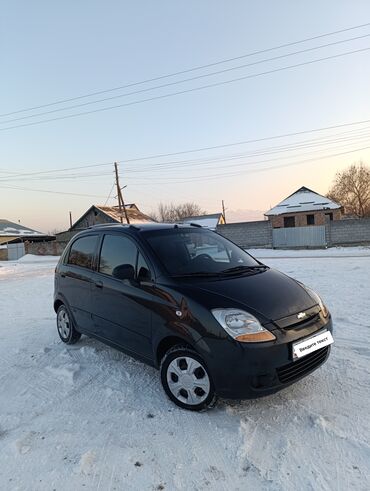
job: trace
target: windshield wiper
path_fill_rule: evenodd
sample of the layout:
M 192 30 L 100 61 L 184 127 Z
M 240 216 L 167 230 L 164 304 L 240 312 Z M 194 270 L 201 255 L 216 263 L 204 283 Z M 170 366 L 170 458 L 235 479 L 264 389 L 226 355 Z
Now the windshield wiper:
M 216 272 L 202 271 L 191 272 L 187 273 L 172 275 L 172 277 L 217 277 L 229 274 L 247 272 L 254 272 L 256 271 L 261 272 L 264 270 L 269 269 L 269 267 L 261 264 L 262 265 L 250 265 L 252 266 L 241 265 L 220 271 Z
M 268 266 L 260 264 L 261 265 L 249 265 L 251 266 L 242 265 L 226 269 L 220 272 L 220 274 L 228 274 L 251 271 L 260 270 L 264 270 L 268 269 Z

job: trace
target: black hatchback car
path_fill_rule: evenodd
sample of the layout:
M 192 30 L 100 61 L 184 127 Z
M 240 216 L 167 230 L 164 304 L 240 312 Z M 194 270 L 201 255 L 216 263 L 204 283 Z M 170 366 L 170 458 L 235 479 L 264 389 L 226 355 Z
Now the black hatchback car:
M 113 224 L 92 227 L 76 235 L 67 246 L 56 268 L 54 306 L 57 316 L 57 327 L 61 340 L 68 344 L 75 343 L 83 333 L 98 339 L 160 369 L 161 382 L 168 397 L 180 407 L 192 410 L 201 410 L 214 405 L 217 396 L 236 399 L 253 398 L 273 393 L 306 376 L 327 360 L 333 340 L 331 316 L 319 296 L 299 282 L 261 263 L 230 241 L 214 232 L 194 225 L 172 224 L 123 225 Z

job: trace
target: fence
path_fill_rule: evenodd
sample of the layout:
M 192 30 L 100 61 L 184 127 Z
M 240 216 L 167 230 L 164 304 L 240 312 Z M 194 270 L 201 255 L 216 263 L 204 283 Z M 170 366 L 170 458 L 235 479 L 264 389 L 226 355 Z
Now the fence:
M 64 249 L 68 242 L 49 241 L 47 242 L 25 242 L 25 254 L 42 255 L 52 255 L 57 256 L 61 255 Z
M 274 248 L 300 248 L 304 247 L 311 248 L 325 247 L 327 245 L 325 224 L 322 226 L 309 226 L 301 227 L 277 228 L 272 230 L 272 242 Z
M 217 227 L 217 232 L 244 248 L 303 248 L 360 245 L 370 245 L 370 218 L 364 219 L 346 219 L 330 222 L 323 226 L 314 226 L 291 228 L 272 229 L 270 221 L 260 221 L 226 224 Z M 10 246 L 23 246 L 23 244 L 9 244 L 7 249 L 0 249 L 0 260 L 17 259 L 24 254 L 45 255 L 61 255 L 69 240 L 76 232 L 60 234 L 59 240 L 47 242 L 39 242 L 31 243 L 27 241 L 24 245 L 24 252 L 17 247 Z
M 263 221 L 236 223 L 217 226 L 217 232 L 236 243 L 243 248 L 298 248 L 321 247 L 343 246 L 358 245 L 370 245 L 370 218 L 362 219 L 347 219 L 332 221 L 323 226 L 313 226 L 292 228 L 272 229 L 271 225 L 269 221 Z
M 17 260 L 22 257 L 25 253 L 25 248 L 24 243 L 11 243 L 13 244 L 8 244 L 7 248 L 8 250 L 8 260 L 12 261 Z
M 225 225 L 219 225 L 217 228 L 217 232 L 244 248 L 272 248 L 272 229 L 269 221 L 253 221 L 255 222 L 232 223 Z
M 356 245 L 370 245 L 370 218 L 365 218 L 363 219 L 347 219 L 330 222 L 326 227 L 327 242 L 329 246 L 337 246 L 341 245 L 345 246 Z

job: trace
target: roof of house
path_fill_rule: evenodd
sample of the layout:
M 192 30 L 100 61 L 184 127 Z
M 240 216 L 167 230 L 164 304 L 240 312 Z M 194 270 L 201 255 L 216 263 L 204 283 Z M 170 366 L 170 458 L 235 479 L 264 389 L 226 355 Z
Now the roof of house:
M 0 246 L 4 244 L 7 244 L 12 242 L 15 241 L 19 240 L 19 237 L 11 236 L 0 236 Z
M 341 208 L 341 205 L 328 198 L 313 191 L 306 187 L 303 186 L 265 213 L 265 216 L 274 216 L 288 213 L 313 211 L 324 210 L 332 210 Z
M 125 205 L 126 211 L 130 221 L 130 223 L 134 223 L 153 222 L 154 220 L 148 216 L 141 212 L 135 204 L 131 204 L 129 205 Z M 120 217 L 122 216 L 124 222 L 126 222 L 125 214 L 123 209 L 121 213 L 118 206 L 109 207 L 105 206 L 95 206 L 100 210 L 112 218 L 120 222 Z
M 93 205 L 73 224 L 72 229 L 75 229 L 79 222 L 83 220 L 92 210 L 97 210 L 104 214 L 118 223 L 121 223 L 121 216 L 124 224 L 126 223 L 126 219 L 124 211 L 120 212 L 120 211 L 118 206 L 109 206 Z M 136 205 L 137 204 L 129 204 L 125 205 L 127 214 L 131 224 L 138 223 L 153 222 L 154 220 L 140 211 Z
M 40 236 L 44 236 L 45 234 L 23 226 L 18 223 L 11 222 L 5 219 L 0 219 L 0 237 L 7 237 L 9 236 L 14 238 L 19 237 L 25 237 L 29 236 L 31 237 Z
M 184 223 L 195 223 L 207 228 L 215 229 L 223 216 L 222 213 L 217 213 L 213 214 L 209 214 L 198 216 L 194 216 L 183 218 L 181 221 Z

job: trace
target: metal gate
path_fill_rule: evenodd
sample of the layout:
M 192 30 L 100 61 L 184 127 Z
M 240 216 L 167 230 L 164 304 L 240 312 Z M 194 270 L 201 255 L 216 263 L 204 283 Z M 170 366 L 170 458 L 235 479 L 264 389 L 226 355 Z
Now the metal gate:
M 275 248 L 291 248 L 326 247 L 325 225 L 322 226 L 312 226 L 298 227 L 278 228 L 272 230 L 273 246 Z
M 25 250 L 24 243 L 16 243 L 12 244 L 8 244 L 8 260 L 17 260 L 23 256 L 25 255 Z

